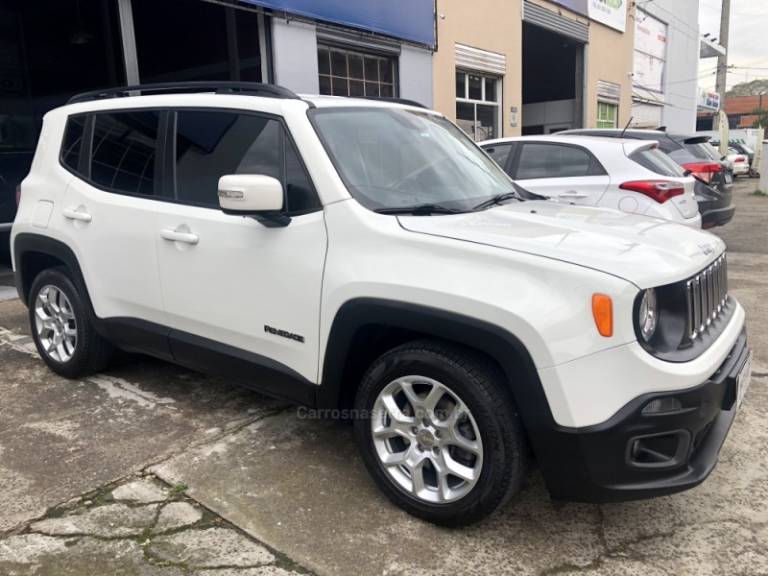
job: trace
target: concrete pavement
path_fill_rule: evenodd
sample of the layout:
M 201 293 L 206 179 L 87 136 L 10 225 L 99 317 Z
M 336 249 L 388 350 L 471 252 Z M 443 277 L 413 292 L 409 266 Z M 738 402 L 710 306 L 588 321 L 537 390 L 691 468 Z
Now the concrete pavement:
M 320 574 L 643 574 L 768 574 L 768 315 L 764 300 L 768 287 L 768 198 L 749 195 L 756 181 L 745 181 L 737 186 L 737 216 L 730 226 L 716 231 L 728 241 L 732 292 L 748 309 L 751 343 L 755 351 L 755 379 L 713 474 L 700 488 L 678 495 L 643 502 L 600 506 L 551 502 L 535 471 L 522 495 L 487 521 L 463 530 L 444 530 L 412 518 L 384 500 L 365 473 L 346 425 L 302 419 L 300 411 L 217 380 L 144 358 L 126 357 L 106 374 L 78 382 L 65 381 L 48 372 L 31 347 L 24 308 L 16 301 L 0 302 L 0 540 L 0 574 L 151 574 L 276 574 L 313 572 Z

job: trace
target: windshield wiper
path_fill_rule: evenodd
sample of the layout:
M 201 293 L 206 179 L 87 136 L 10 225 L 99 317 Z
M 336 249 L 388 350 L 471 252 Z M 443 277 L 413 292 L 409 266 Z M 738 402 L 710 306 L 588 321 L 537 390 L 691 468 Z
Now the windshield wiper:
M 460 214 L 462 211 L 442 206 L 438 204 L 421 204 L 421 205 L 398 207 L 391 207 L 376 209 L 375 212 L 382 214 L 394 215 L 401 214 L 407 214 L 421 216 L 436 214 Z
M 505 193 L 498 194 L 487 200 L 479 204 L 472 209 L 476 211 L 485 209 L 493 206 L 500 205 L 510 200 L 520 200 L 520 197 L 517 192 L 507 192 Z

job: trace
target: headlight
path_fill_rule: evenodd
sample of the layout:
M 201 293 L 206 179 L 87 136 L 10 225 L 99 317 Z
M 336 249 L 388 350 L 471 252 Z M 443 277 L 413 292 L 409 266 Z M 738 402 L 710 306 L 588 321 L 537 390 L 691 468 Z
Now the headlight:
M 644 292 L 638 311 L 638 326 L 642 337 L 647 343 L 652 338 L 656 330 L 658 323 L 658 311 L 656 293 L 654 289 L 649 289 Z

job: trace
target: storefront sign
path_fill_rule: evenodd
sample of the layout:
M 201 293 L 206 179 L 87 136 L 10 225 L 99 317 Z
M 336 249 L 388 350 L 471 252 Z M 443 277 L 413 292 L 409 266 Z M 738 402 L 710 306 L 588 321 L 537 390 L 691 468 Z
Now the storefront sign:
M 700 90 L 697 104 L 700 109 L 715 111 L 720 109 L 720 93 L 704 90 Z
M 579 14 L 589 17 L 592 20 L 599 22 L 622 32 L 626 31 L 627 9 L 627 4 L 628 0 L 552 0 L 556 3 Z
M 357 0 L 353 1 L 345 0 L 243 0 L 246 2 L 284 12 L 375 32 L 429 46 L 435 48 L 435 7 L 434 0 Z
M 633 81 L 635 86 L 647 90 L 660 93 L 664 92 L 664 82 L 667 48 L 667 24 L 638 8 L 636 15 L 635 27 L 634 74 Z

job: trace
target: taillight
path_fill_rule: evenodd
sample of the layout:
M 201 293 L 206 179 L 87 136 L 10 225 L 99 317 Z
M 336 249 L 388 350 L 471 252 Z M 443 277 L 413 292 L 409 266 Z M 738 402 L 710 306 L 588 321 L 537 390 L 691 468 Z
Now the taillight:
M 21 195 L 21 184 L 18 184 L 16 187 L 16 205 L 18 209 L 18 207 L 20 203 Z
M 721 172 L 723 168 L 720 163 L 712 162 L 698 162 L 685 164 L 683 166 L 686 170 L 690 171 L 692 175 L 708 184 L 711 183 L 714 174 Z
M 649 180 L 647 181 L 634 181 L 625 183 L 620 185 L 621 189 L 637 192 L 647 196 L 659 203 L 663 203 L 676 196 L 685 194 L 685 189 L 683 185 L 676 182 L 657 180 Z
M 746 158 L 742 156 L 739 156 L 734 159 L 735 163 L 742 163 L 746 162 Z

